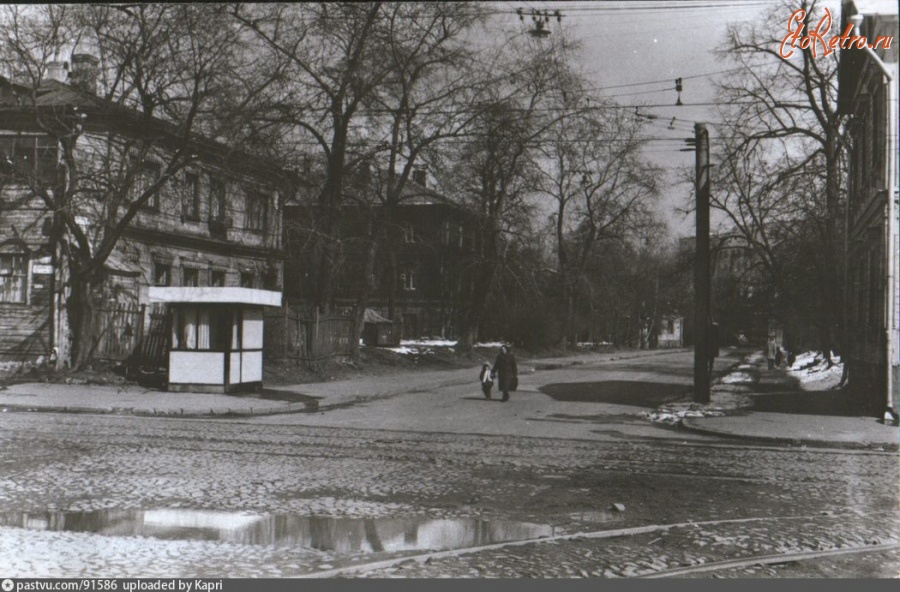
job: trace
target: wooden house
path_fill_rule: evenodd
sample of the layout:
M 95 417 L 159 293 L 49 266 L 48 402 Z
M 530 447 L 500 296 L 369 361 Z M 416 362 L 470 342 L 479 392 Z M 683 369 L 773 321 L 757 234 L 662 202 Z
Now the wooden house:
M 65 114 L 81 117 L 75 153 L 80 165 L 79 182 L 86 196 L 70 213 L 89 238 L 98 235 L 103 213 L 91 207 L 90 191 L 102 191 L 102 184 L 115 182 L 110 170 L 129 171 L 133 193 L 157 181 L 170 154 L 177 146 L 188 148 L 192 157 L 140 208 L 105 261 L 94 357 L 119 359 L 130 354 L 149 329 L 152 314 L 166 314 L 167 305 L 151 303 L 148 287 L 238 287 L 281 292 L 283 265 L 281 222 L 282 204 L 294 185 L 289 176 L 270 162 L 221 143 L 194 136 L 184 139 L 176 127 L 164 121 L 147 117 L 96 96 L 89 74 L 96 71 L 96 60 L 86 56 L 73 56 L 72 78 L 67 82 L 49 79 L 33 90 L 0 78 L 0 157 L 11 163 L 29 167 L 38 174 L 53 174 L 59 155 L 57 141 L 45 131 L 47 114 Z M 55 250 L 50 237 L 54 222 L 46 204 L 8 168 L 0 168 L 0 361 L 7 362 L 7 371 L 56 358 L 65 361 L 71 338 L 66 320 L 69 278 L 63 255 L 68 237 L 63 236 Z M 139 138 L 152 138 L 152 147 L 136 160 L 122 147 Z M 88 84 L 72 85 L 80 68 L 88 68 L 78 79 Z

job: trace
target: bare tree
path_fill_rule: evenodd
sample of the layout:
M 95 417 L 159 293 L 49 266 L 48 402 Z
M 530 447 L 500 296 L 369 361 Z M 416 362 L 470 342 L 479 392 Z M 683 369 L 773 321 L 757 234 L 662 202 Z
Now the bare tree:
M 527 198 L 538 183 L 539 145 L 552 125 L 567 114 L 552 109 L 552 99 L 557 92 L 561 65 L 559 57 L 553 48 L 530 44 L 523 36 L 511 38 L 486 66 L 492 74 L 493 84 L 484 87 L 474 119 L 465 140 L 448 152 L 443 178 L 450 192 L 461 196 L 477 218 L 478 248 L 472 271 L 474 279 L 472 293 L 462 314 L 458 348 L 463 351 L 470 350 L 478 336 L 479 328 L 485 319 L 489 299 L 510 248 L 531 224 L 531 208 Z
M 557 272 L 566 309 L 565 329 L 562 346 L 568 340 L 574 340 L 576 301 L 584 291 L 585 273 L 592 252 L 604 241 L 625 239 L 635 234 L 652 219 L 651 207 L 657 196 L 660 171 L 641 158 L 640 123 L 613 104 L 594 106 L 575 88 L 570 88 L 561 107 L 574 114 L 557 122 L 542 144 L 541 180 L 537 190 L 551 197 L 555 205 L 554 224 Z M 574 95 L 583 106 L 572 105 Z
M 715 180 L 712 205 L 726 214 L 734 226 L 762 258 L 775 283 L 784 287 L 785 276 L 778 255 L 792 250 L 790 246 L 776 249 L 776 241 L 788 241 L 799 220 L 815 227 L 822 257 L 812 263 L 819 266 L 817 273 L 804 279 L 817 282 L 812 292 L 826 294 L 817 322 L 824 351 L 828 353 L 840 338 L 843 312 L 841 215 L 843 207 L 842 187 L 844 180 L 844 117 L 837 107 L 837 55 L 824 56 L 811 45 L 806 48 L 794 47 L 789 59 L 780 55 L 784 26 L 798 6 L 785 2 L 772 10 L 759 26 L 741 25 L 730 26 L 723 57 L 737 63 L 739 69 L 720 85 L 720 99 L 724 103 L 722 135 L 733 138 L 726 145 Z M 803 26 L 813 30 L 825 12 L 816 0 L 804 0 L 799 6 L 803 11 Z M 802 186 L 818 188 L 823 198 L 819 212 L 813 207 L 814 192 L 796 190 Z
M 396 211 L 409 195 L 406 190 L 415 170 L 424 162 L 438 158 L 444 142 L 461 136 L 475 118 L 472 102 L 487 79 L 476 70 L 476 52 L 470 47 L 466 36 L 482 18 L 482 11 L 477 5 L 461 3 L 397 3 L 387 6 L 382 24 L 387 53 L 382 57 L 392 70 L 383 85 L 368 104 L 366 121 L 379 148 L 368 165 L 375 168 L 374 174 L 366 177 L 371 183 L 357 194 L 368 212 L 365 255 L 355 307 L 357 334 L 350 340 L 355 346 L 363 328 L 363 316 L 371 294 L 376 257 L 379 253 L 387 262 L 388 315 L 393 318 L 396 283 L 395 254 L 391 252 L 391 233 L 397 232 Z
M 375 102 L 375 97 L 391 73 L 391 64 L 385 58 L 389 40 L 384 36 L 382 23 L 388 10 L 387 4 L 376 3 L 338 3 L 235 5 L 229 8 L 232 16 L 260 53 L 279 65 L 280 79 L 269 103 L 255 115 L 256 126 L 282 128 L 286 155 L 300 163 L 308 156 L 321 164 L 321 179 L 309 221 L 312 227 L 305 229 L 313 255 L 311 263 L 311 304 L 329 309 L 333 302 L 335 279 L 339 277 L 341 250 L 341 221 L 349 173 L 370 159 L 377 150 L 364 123 L 364 109 Z

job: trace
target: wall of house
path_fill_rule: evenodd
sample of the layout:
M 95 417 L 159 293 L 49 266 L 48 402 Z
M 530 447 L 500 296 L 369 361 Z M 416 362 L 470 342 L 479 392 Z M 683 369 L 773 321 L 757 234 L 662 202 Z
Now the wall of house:
M 854 73 L 847 107 L 851 116 L 850 129 L 852 144 L 849 161 L 847 285 L 848 350 L 845 360 L 849 367 L 851 391 L 875 413 L 880 413 L 888 405 L 898 408 L 896 387 L 898 342 L 897 261 L 897 209 L 891 203 L 896 197 L 898 151 L 896 135 L 897 115 L 897 53 L 895 48 L 890 54 L 879 52 L 893 71 L 892 81 L 886 82 L 884 73 L 871 55 L 847 56 L 859 61 Z M 867 15 L 862 22 L 869 31 L 880 22 L 880 18 Z M 891 25 L 896 28 L 896 14 Z
M 6 283 L 4 297 L 0 303 L 0 374 L 10 374 L 47 360 L 52 346 L 50 309 L 53 270 L 49 254 L 45 232 L 46 211 L 41 201 L 20 185 L 5 183 L 0 189 L 0 255 L 8 268 L 14 256 L 19 264 L 17 269 L 25 274 L 16 281 L 9 276 L 0 280 Z M 24 282 L 24 290 L 11 290 L 12 281 Z
M 470 217 L 457 207 L 438 202 L 434 203 L 407 203 L 396 208 L 394 220 L 388 230 L 390 243 L 377 254 L 372 277 L 374 288 L 368 306 L 391 320 L 403 322 L 403 339 L 411 339 L 426 336 L 453 337 L 460 310 L 471 290 L 470 261 L 478 241 Z M 336 310 L 350 315 L 359 290 L 366 244 L 363 238 L 371 210 L 346 208 L 342 221 L 341 263 L 338 267 Z M 310 253 L 303 250 L 307 236 L 299 229 L 311 227 L 310 212 L 304 207 L 292 207 L 287 215 L 286 226 L 287 261 L 285 291 L 288 296 L 300 300 L 311 297 L 313 279 L 307 277 L 304 265 Z
M 282 282 L 280 194 L 269 178 L 241 174 L 208 164 L 196 164 L 163 185 L 157 197 L 138 213 L 106 262 L 107 276 L 102 289 L 102 306 L 147 304 L 146 287 L 157 283 L 155 264 L 170 265 L 168 285 L 215 285 L 281 289 Z M 51 327 L 58 329 L 55 345 L 65 347 L 64 294 L 60 294 L 56 318 L 51 322 L 51 274 L 47 233 L 49 221 L 44 203 L 25 188 L 5 183 L 0 190 L 0 228 L 4 229 L 0 252 L 21 252 L 28 256 L 28 297 L 26 302 L 0 302 L 0 367 L 34 363 L 49 353 Z M 78 222 L 94 246 L 99 244 L 102 232 L 100 201 L 91 195 L 115 177 L 116 158 L 122 158 L 122 148 L 103 133 L 89 133 L 80 138 L 75 159 L 80 163 L 81 203 L 77 204 Z M 148 158 L 150 174 L 163 170 L 165 154 L 155 153 Z M 213 184 L 223 185 L 221 212 L 213 214 Z M 153 307 L 146 307 L 147 321 Z M 191 174 L 196 183 L 188 183 Z

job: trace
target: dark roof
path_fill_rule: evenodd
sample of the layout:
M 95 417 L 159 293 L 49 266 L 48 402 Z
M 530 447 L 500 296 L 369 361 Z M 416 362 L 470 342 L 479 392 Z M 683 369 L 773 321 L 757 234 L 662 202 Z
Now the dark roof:
M 34 90 L 4 79 L 0 81 L 20 97 L 16 104 L 0 102 L 0 128 L 26 131 L 35 127 L 33 119 L 26 116 L 35 112 L 69 110 L 86 114 L 85 125 L 88 131 L 102 131 L 114 129 L 124 135 L 158 134 L 174 143 L 180 142 L 184 134 L 183 130 L 173 123 L 143 113 L 110 100 L 87 93 L 69 85 L 55 80 L 45 80 Z M 296 175 L 267 159 L 241 151 L 228 144 L 192 133 L 189 138 L 195 150 L 208 156 L 204 160 L 217 159 L 223 167 L 233 170 L 241 170 L 275 181 L 282 179 L 296 183 Z
M 398 207 L 438 205 L 452 208 L 465 210 L 464 206 L 458 202 L 433 189 L 428 188 L 410 178 L 405 183 Z M 312 205 L 311 195 L 303 196 L 298 194 L 284 206 L 288 207 L 301 207 Z M 349 207 L 370 207 L 378 204 L 362 203 L 349 201 L 343 205 Z

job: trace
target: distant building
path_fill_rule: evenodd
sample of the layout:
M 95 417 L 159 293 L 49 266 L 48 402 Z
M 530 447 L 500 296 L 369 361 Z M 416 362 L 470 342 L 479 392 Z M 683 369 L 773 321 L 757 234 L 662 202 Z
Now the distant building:
M 66 309 L 68 273 L 62 253 L 54 253 L 49 233 L 53 215 L 21 174 L 56 175 L 58 144 L 37 119 L 64 113 L 79 113 L 84 123 L 76 145 L 80 187 L 103 192 L 111 169 L 133 172 L 132 196 L 158 179 L 167 156 L 179 140 L 175 127 L 159 119 L 152 119 L 96 96 L 96 58 L 74 55 L 72 75 L 68 80 L 47 79 L 36 89 L 25 88 L 0 77 L 0 156 L 7 166 L 0 169 L 0 360 L 19 366 L 45 360 L 54 348 L 64 360 L 69 343 Z M 281 205 L 290 187 L 283 172 L 267 162 L 217 142 L 194 138 L 188 147 L 197 157 L 151 198 L 130 222 L 105 263 L 99 306 L 105 315 L 99 320 L 98 357 L 120 358 L 129 355 L 153 311 L 166 311 L 165 304 L 150 304 L 149 286 L 258 288 L 280 292 L 282 283 Z M 138 137 L 154 137 L 153 149 L 140 161 L 115 162 L 119 147 Z M 104 215 L 85 200 L 72 214 L 89 235 L 96 235 Z M 193 342 L 180 344 L 186 348 L 210 348 L 210 333 L 195 327 Z M 64 237 L 62 250 L 71 238 Z M 88 83 L 75 85 L 76 78 Z
M 898 123 L 898 36 L 898 6 L 896 0 L 849 0 L 842 3 L 841 31 L 845 30 L 848 23 L 854 23 L 856 35 L 865 35 L 871 42 L 878 36 L 894 36 L 890 48 L 844 48 L 840 54 L 839 77 L 839 108 L 848 116 L 851 145 L 849 161 L 849 188 L 847 212 L 847 311 L 849 344 L 845 357 L 849 368 L 851 389 L 879 414 L 887 406 L 896 411 L 898 406 L 898 359 L 900 352 L 898 329 L 898 283 L 900 276 L 898 249 Z
M 751 343 L 758 345 L 764 344 L 773 324 L 769 289 L 762 267 L 762 261 L 744 236 L 735 232 L 725 232 L 710 236 L 713 291 L 713 321 L 720 325 L 722 344 L 739 344 L 741 334 Z
M 662 349 L 667 348 L 678 348 L 684 346 L 684 321 L 683 317 L 675 315 L 663 315 L 661 319 L 657 341 L 657 346 Z
M 400 325 L 403 340 L 429 336 L 454 337 L 459 324 L 459 316 L 471 290 L 472 282 L 471 262 L 479 241 L 476 222 L 468 210 L 437 192 L 426 187 L 424 177 L 419 175 L 407 182 L 401 202 L 395 206 L 386 244 L 376 256 L 372 277 L 363 278 L 361 264 L 368 244 L 363 238 L 367 221 L 381 205 L 344 204 L 340 230 L 343 264 L 338 268 L 337 289 L 333 307 L 350 314 L 362 281 L 370 281 L 374 285 L 367 308 Z M 292 302 L 308 302 L 312 279 L 305 275 L 305 245 L 312 211 L 308 204 L 296 200 L 285 207 L 285 229 L 288 257 L 285 272 L 285 295 Z

